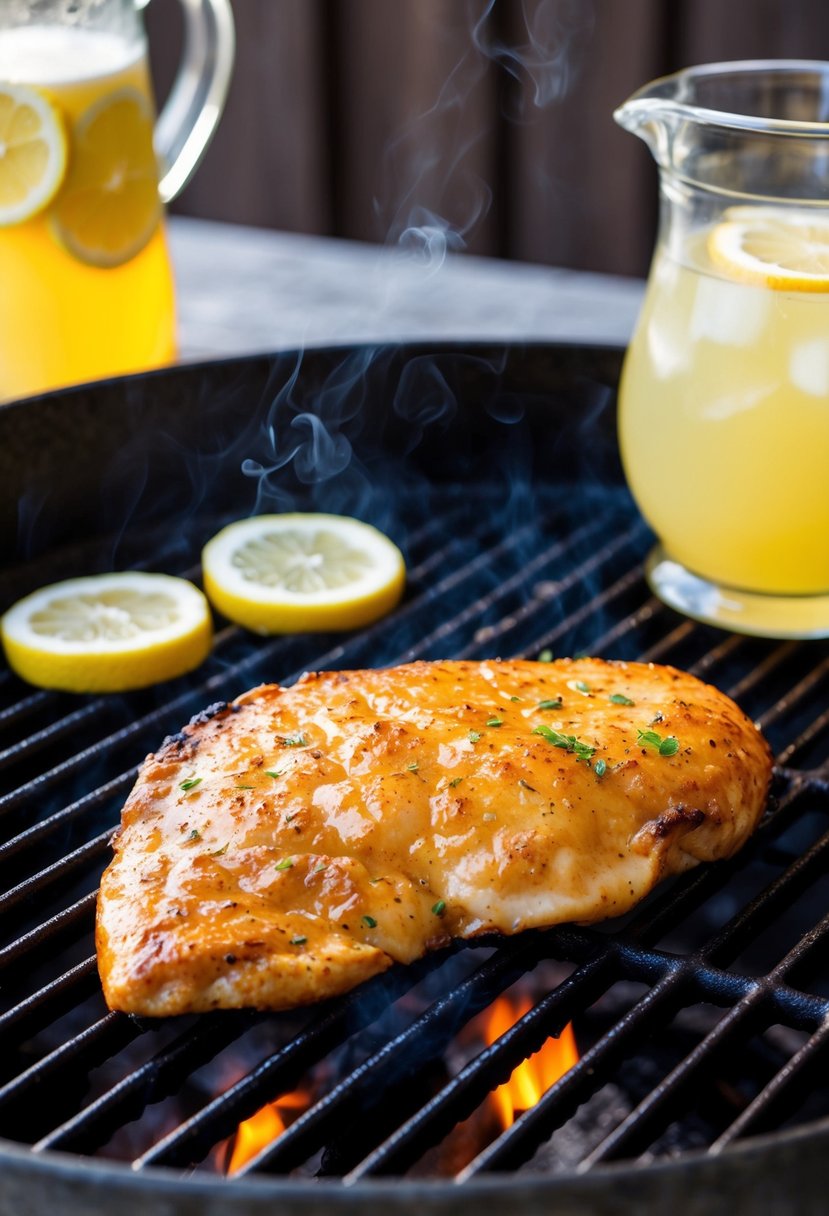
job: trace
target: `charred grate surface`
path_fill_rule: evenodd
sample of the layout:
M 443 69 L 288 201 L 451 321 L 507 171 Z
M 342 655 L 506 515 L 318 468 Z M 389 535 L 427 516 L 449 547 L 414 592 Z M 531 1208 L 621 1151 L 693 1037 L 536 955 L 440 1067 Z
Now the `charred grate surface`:
M 490 358 L 491 388 L 484 398 L 495 429 L 464 458 L 465 429 L 481 402 L 442 372 L 457 418 L 438 435 L 440 453 L 429 450 L 429 426 L 442 416 L 400 406 L 400 384 L 416 374 L 419 353 L 393 367 L 398 430 L 379 453 L 389 473 L 371 484 L 378 449 L 353 442 L 358 488 L 334 476 L 311 489 L 260 480 L 255 507 L 349 509 L 388 530 L 406 551 L 408 595 L 396 613 L 356 635 L 260 639 L 219 621 L 214 654 L 192 677 L 130 696 L 75 698 L 26 688 L 5 670 L 0 677 L 0 1136 L 33 1148 L 123 1159 L 139 1171 L 156 1166 L 224 1173 L 237 1127 L 267 1103 L 300 1088 L 308 1097 L 286 1129 L 234 1171 L 353 1182 L 383 1176 L 444 1176 L 460 1181 L 507 1171 L 588 1171 L 609 1161 L 649 1161 L 695 1147 L 715 1156 L 755 1133 L 815 1123 L 829 1115 L 829 1102 L 815 1081 L 827 1066 L 829 991 L 825 970 L 829 923 L 819 892 L 829 869 L 829 654 L 826 645 L 765 642 L 726 635 L 681 619 L 653 599 L 640 572 L 650 537 L 601 451 L 588 469 L 580 467 L 585 446 L 613 447 L 608 391 L 619 362 L 582 353 L 575 369 L 509 372 L 509 360 Z M 268 679 L 290 684 L 303 670 L 384 665 L 418 658 L 538 656 L 548 650 L 673 663 L 719 685 L 762 725 L 778 756 L 774 795 L 760 829 L 738 858 L 690 873 L 657 893 L 622 924 L 592 928 L 572 926 L 456 948 L 380 977 L 345 997 L 301 1013 L 268 1015 L 246 1012 L 146 1023 L 106 1012 L 96 977 L 93 934 L 95 892 L 121 806 L 143 755 L 205 705 Z M 10 595 L 94 564 L 144 565 L 198 579 L 199 543 L 221 523 L 244 512 L 212 503 L 170 530 L 131 520 L 114 541 L 60 543 L 9 567 Z M 493 1090 L 567 1023 L 574 1024 L 581 1057 L 504 1131 L 479 1117 Z M 530 1009 L 490 1045 L 468 1037 L 485 1009 L 516 984 L 532 995 Z M 586 400 L 590 426 L 570 443 L 549 443 L 550 432 Z M 278 373 L 269 368 L 264 400 L 283 400 Z M 231 443 L 216 461 L 237 468 L 239 452 Z M 458 1134 L 479 1120 L 474 1140 Z

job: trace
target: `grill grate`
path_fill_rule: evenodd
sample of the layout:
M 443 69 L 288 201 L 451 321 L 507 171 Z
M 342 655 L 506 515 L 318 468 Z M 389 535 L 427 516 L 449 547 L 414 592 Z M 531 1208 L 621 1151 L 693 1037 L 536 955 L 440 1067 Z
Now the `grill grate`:
M 410 576 L 406 601 L 394 615 L 355 636 L 258 640 L 224 623 L 211 658 L 199 672 L 164 687 L 123 697 L 74 698 L 28 690 L 7 672 L 0 674 L 0 934 L 0 1134 L 39 1153 L 49 1150 L 120 1157 L 140 1172 L 153 1167 L 216 1169 L 217 1151 L 241 1121 L 324 1066 L 327 1084 L 311 1106 L 239 1173 L 338 1177 L 346 1184 L 413 1171 L 526 1058 L 571 1020 L 587 1034 L 579 1061 L 509 1128 L 474 1151 L 453 1173 L 457 1183 L 521 1168 L 542 1169 L 543 1150 L 637 1057 L 646 1057 L 691 1010 L 705 1010 L 705 1020 L 655 1065 L 654 1081 L 582 1149 L 575 1168 L 584 1173 L 608 1161 L 647 1161 L 673 1151 L 666 1129 L 690 1125 L 706 1085 L 721 1088 L 749 1044 L 761 1044 L 763 1064 L 695 1146 L 717 1156 L 743 1137 L 827 1116 L 813 1083 L 829 1043 L 829 988 L 821 968 L 829 939 L 829 921 L 815 889 L 829 867 L 829 653 L 822 644 L 775 643 L 729 636 L 680 619 L 650 596 L 640 570 L 649 537 L 622 488 L 610 479 L 579 485 L 533 474 L 496 517 L 491 505 L 503 499 L 502 450 L 494 449 L 458 482 L 437 477 L 424 495 L 408 494 L 373 515 L 406 550 Z M 675 663 L 723 687 L 763 726 L 779 757 L 773 802 L 755 837 L 736 859 L 691 872 L 658 892 L 620 926 L 559 928 L 447 951 L 379 977 L 355 992 L 300 1015 L 245 1012 L 149 1023 L 107 1013 L 100 996 L 92 944 L 95 889 L 137 761 L 202 706 L 264 680 L 294 681 L 303 670 L 383 665 L 418 658 L 535 655 L 548 649 Z M 558 974 L 514 1027 L 423 1090 L 424 1062 L 445 1059 L 465 1027 L 501 993 L 554 960 Z M 203 515 L 198 528 L 164 541 L 140 527 L 119 536 L 120 556 L 197 578 L 198 539 L 223 521 Z M 58 553 L 22 567 L 26 579 L 73 565 L 86 551 L 62 543 Z M 588 1034 L 594 1013 L 621 987 L 629 996 L 606 1030 Z M 769 1036 L 776 1027 L 790 1035 L 769 1059 Z

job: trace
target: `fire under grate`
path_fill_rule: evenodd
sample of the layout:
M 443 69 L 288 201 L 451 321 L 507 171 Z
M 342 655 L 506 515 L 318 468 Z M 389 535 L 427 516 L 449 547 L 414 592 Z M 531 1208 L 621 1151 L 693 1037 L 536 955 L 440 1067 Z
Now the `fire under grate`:
M 824 644 L 770 642 L 728 635 L 680 618 L 652 598 L 641 573 L 650 538 L 595 435 L 611 450 L 614 357 L 585 352 L 560 374 L 545 404 L 543 366 L 529 375 L 506 356 L 483 361 L 495 383 L 484 408 L 510 441 L 477 445 L 471 465 L 458 447 L 457 476 L 445 454 L 461 443 L 481 395 L 458 390 L 450 368 L 440 374 L 455 415 L 397 416 L 396 431 L 424 442 L 437 424 L 443 456 L 433 477 L 428 460 L 391 496 L 381 476 L 372 488 L 374 451 L 351 444 L 363 474 L 356 487 L 339 475 L 283 488 L 278 471 L 259 472 L 254 507 L 350 509 L 389 531 L 405 552 L 409 574 L 406 598 L 396 613 L 358 634 L 261 639 L 220 620 L 213 655 L 198 672 L 165 686 L 125 696 L 77 698 L 29 689 L 4 670 L 0 678 L 0 1044 L 0 1135 L 40 1159 L 47 1150 L 127 1163 L 140 1174 L 160 1167 L 208 1176 L 222 1189 L 238 1125 L 284 1095 L 307 1094 L 277 1137 L 257 1148 L 232 1176 L 288 1179 L 312 1187 L 334 1178 L 344 1190 L 379 1177 L 471 1182 L 511 1172 L 588 1174 L 609 1163 L 657 1163 L 691 1151 L 715 1158 L 755 1135 L 818 1127 L 829 1115 L 824 1085 L 829 1007 L 829 915 L 821 890 L 829 864 L 829 650 Z M 658 891 L 623 922 L 591 927 L 568 926 L 454 948 L 384 975 L 326 1005 L 289 1014 L 223 1013 L 153 1022 L 107 1013 L 100 994 L 92 938 L 96 886 L 138 761 L 200 708 L 267 680 L 290 684 L 305 670 L 385 665 L 418 658 L 538 656 L 548 652 L 670 662 L 722 687 L 762 726 L 778 757 L 773 796 L 758 833 L 735 859 L 692 871 Z M 29 547 L 4 575 L 9 599 L 35 585 L 111 562 L 197 577 L 201 541 L 238 512 L 207 497 L 168 528 L 134 514 L 117 532 Z M 519 1064 L 572 1024 L 580 1057 L 505 1129 L 477 1115 Z M 490 1044 L 469 1041 L 469 1027 L 505 992 L 530 993 L 529 1010 Z M 570 401 L 589 416 L 591 429 L 561 442 Z M 261 400 L 285 405 L 276 364 L 257 387 Z M 417 461 L 408 438 L 388 459 L 389 480 Z M 413 358 L 380 367 L 398 394 Z M 334 427 L 310 387 L 302 411 L 318 408 L 330 439 Z M 213 466 L 238 467 L 238 446 L 229 443 Z M 194 397 L 211 387 L 208 367 Z

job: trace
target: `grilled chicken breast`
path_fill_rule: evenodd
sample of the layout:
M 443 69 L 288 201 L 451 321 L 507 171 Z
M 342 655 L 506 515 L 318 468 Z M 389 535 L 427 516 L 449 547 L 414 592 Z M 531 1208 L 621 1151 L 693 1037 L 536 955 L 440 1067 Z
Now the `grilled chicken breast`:
M 263 686 L 203 713 L 146 760 L 127 803 L 98 899 L 97 949 L 105 996 L 111 1008 L 147 1016 L 236 1007 L 285 1008 L 342 993 L 396 961 L 410 961 L 451 939 L 495 930 L 505 934 L 566 921 L 594 921 L 626 912 L 665 876 L 734 853 L 752 832 L 764 808 L 771 772 L 770 750 L 756 728 L 724 694 L 677 669 L 583 658 L 553 662 L 424 662 L 383 670 L 307 674 L 294 687 Z

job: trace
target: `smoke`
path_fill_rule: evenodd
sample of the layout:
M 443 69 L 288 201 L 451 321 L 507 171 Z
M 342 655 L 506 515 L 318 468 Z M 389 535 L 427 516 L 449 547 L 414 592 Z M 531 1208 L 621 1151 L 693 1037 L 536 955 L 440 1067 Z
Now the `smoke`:
M 425 277 L 438 274 L 448 253 L 465 250 L 491 211 L 497 190 L 490 153 L 493 126 L 560 102 L 573 85 L 577 44 L 593 24 L 590 0 L 525 0 L 507 5 L 491 0 L 466 0 L 459 20 L 457 9 L 441 5 L 441 28 L 420 28 L 420 35 L 434 34 L 437 63 L 427 69 L 441 75 L 431 94 L 388 144 L 384 158 L 386 207 L 375 201 L 377 215 L 392 213 L 385 233 L 401 259 L 416 264 Z M 296 509 L 298 501 L 382 522 L 377 513 L 390 519 L 389 497 L 406 489 L 417 495 L 413 471 L 399 472 L 393 487 L 377 488 L 378 469 L 362 463 L 354 452 L 364 452 L 359 419 L 375 412 L 364 403 L 374 359 L 382 358 L 382 348 L 346 351 L 324 383 L 309 383 L 299 354 L 292 371 L 272 398 L 260 438 L 240 465 L 246 478 L 256 481 L 256 512 Z M 453 426 L 457 401 L 437 362 L 426 352 L 406 362 L 388 401 L 389 414 L 403 424 L 407 452 L 415 453 L 424 438 Z M 521 453 L 517 468 L 503 470 L 509 483 L 504 514 L 509 525 L 532 505 L 526 501 L 526 453 Z M 393 308 L 397 300 L 398 280 L 390 261 L 389 272 L 378 285 L 378 300 Z M 503 401 L 485 405 L 504 425 L 520 421 L 521 405 Z
M 591 0 L 522 0 L 518 3 L 466 0 L 466 32 L 460 42 L 459 57 L 440 84 L 432 101 L 397 132 L 385 149 L 381 198 L 375 198 L 374 209 L 389 244 L 396 245 L 430 272 L 440 269 L 447 252 L 465 250 L 475 243 L 495 211 L 505 208 L 503 134 L 497 126 L 530 122 L 544 109 L 563 100 L 569 93 L 579 72 L 581 49 L 592 32 L 594 20 Z
M 491 154 L 494 127 L 561 101 L 573 85 L 577 44 L 592 27 L 591 0 L 521 0 L 507 5 L 496 0 L 465 0 L 462 13 L 446 4 L 440 7 L 441 27 L 419 27 L 420 36 L 433 35 L 438 67 L 442 55 L 446 63 L 431 94 L 388 143 L 383 160 L 383 204 L 375 197 L 374 209 L 401 261 L 415 264 L 426 278 L 438 274 L 448 253 L 466 250 L 488 220 L 500 188 Z M 300 371 L 302 356 L 270 405 L 261 441 L 242 463 L 242 472 L 257 483 L 256 511 L 290 509 L 296 502 L 290 483 L 318 489 L 328 509 L 360 514 L 373 500 L 367 472 L 356 459 L 348 434 L 361 407 L 367 373 L 375 352 L 367 349 L 345 354 L 335 372 L 310 395 Z M 453 421 L 454 396 L 427 357 L 411 362 L 389 406 L 408 426 L 412 451 L 425 429 Z M 377 302 L 393 309 L 399 302 L 400 287 L 392 264 L 378 285 Z
M 354 414 L 348 403 L 348 384 L 335 371 L 319 394 L 314 412 L 309 409 L 305 397 L 306 390 L 299 379 L 304 357 L 301 351 L 296 354 L 293 368 L 281 389 L 274 395 L 267 413 L 258 447 L 262 454 L 242 460 L 241 468 L 244 475 L 257 481 L 257 499 L 254 514 L 276 509 L 284 510 L 293 505 L 294 495 L 281 476 L 282 471 L 289 467 L 299 484 L 306 486 L 322 486 L 347 470 L 352 460 L 352 446 L 342 427 Z M 355 379 L 361 372 L 354 370 Z
M 592 6 L 587 0 L 521 0 L 520 7 L 521 18 L 515 36 L 522 41 L 509 42 L 499 37 L 491 21 L 498 0 L 489 0 L 482 18 L 473 29 L 473 43 L 483 55 L 503 69 L 521 86 L 529 83 L 533 107 L 542 109 L 565 98 L 578 74 L 578 53 L 581 45 L 592 31 L 594 22 Z M 512 117 L 525 114 L 526 108 L 522 102 Z

